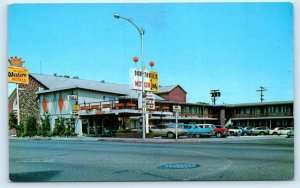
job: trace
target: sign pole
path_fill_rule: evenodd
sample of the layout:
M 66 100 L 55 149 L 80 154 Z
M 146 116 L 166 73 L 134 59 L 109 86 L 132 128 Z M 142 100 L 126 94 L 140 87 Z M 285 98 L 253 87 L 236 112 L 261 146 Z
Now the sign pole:
M 16 83 L 17 93 L 17 120 L 19 126 L 20 124 L 20 115 L 19 100 L 19 85 L 20 84 Z
M 17 103 L 17 120 L 18 126 L 20 123 L 20 114 L 19 89 L 19 84 L 28 84 L 29 82 L 29 74 L 27 69 L 22 67 L 25 61 L 20 58 L 19 59 L 16 55 L 15 57 L 11 57 L 7 60 L 10 64 L 10 66 L 8 66 L 8 83 L 16 83 Z
M 176 119 L 175 127 L 176 141 L 178 138 L 178 131 L 177 133 L 178 126 L 178 122 L 179 114 L 181 111 L 181 106 L 177 105 L 178 106 L 173 106 L 173 112 L 175 112 L 175 121 Z
M 176 136 L 176 141 L 178 138 L 178 134 L 177 130 L 178 126 L 178 112 L 175 112 L 176 124 L 175 130 Z

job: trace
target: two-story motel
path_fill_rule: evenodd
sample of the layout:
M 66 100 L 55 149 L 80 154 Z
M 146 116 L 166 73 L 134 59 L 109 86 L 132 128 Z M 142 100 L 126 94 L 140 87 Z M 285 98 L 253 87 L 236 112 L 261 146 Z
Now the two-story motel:
M 88 135 L 102 135 L 106 129 L 113 131 L 122 128 L 136 129 L 140 128 L 139 118 L 142 112 L 139 97 L 140 93 L 134 90 L 130 90 L 129 85 L 121 84 L 108 83 L 104 81 L 97 81 L 83 80 L 76 77 L 71 78 L 67 76 L 54 76 L 38 74 L 30 74 L 29 85 L 21 85 L 20 96 L 20 106 L 21 122 L 29 114 L 35 114 L 39 118 L 43 118 L 47 113 L 50 117 L 51 123 L 51 127 L 54 128 L 54 124 L 58 117 L 64 117 L 68 123 L 72 125 L 73 129 L 79 136 Z M 194 122 L 199 123 L 230 124 L 244 126 L 267 126 L 270 128 L 281 126 L 289 127 L 294 126 L 293 115 L 293 101 L 280 101 L 257 103 L 249 103 L 218 105 L 212 105 L 205 103 L 186 103 L 186 96 L 187 92 L 179 85 L 159 87 L 155 95 L 155 109 L 149 112 L 150 115 L 146 116 L 150 126 L 159 123 L 175 122 L 175 118 L 173 114 L 173 105 L 181 105 L 181 112 L 179 116 L 179 122 L 186 123 Z M 9 98 L 9 108 L 11 111 L 16 108 L 16 94 L 14 91 Z

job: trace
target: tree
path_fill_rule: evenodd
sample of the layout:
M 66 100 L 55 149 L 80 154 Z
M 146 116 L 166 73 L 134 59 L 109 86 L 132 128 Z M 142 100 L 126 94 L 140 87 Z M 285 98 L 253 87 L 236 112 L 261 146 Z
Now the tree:
M 40 136 L 42 135 L 42 124 L 40 124 L 37 129 L 37 135 Z
M 65 130 L 64 135 L 65 136 L 71 136 L 72 135 L 71 126 L 71 125 L 72 124 L 68 123 Z
M 13 128 L 17 129 L 17 127 L 18 121 L 15 113 L 14 112 L 10 112 L 9 115 L 9 129 L 15 129 Z
M 53 132 L 53 136 L 63 136 L 65 132 L 66 127 L 65 126 L 65 118 L 63 117 L 59 117 L 55 123 L 55 126 Z
M 28 116 L 25 121 L 25 136 L 33 136 L 37 135 L 37 121 L 35 116 Z
M 49 115 L 46 115 L 44 119 L 41 119 L 41 126 L 40 124 L 41 130 L 41 135 L 44 136 L 50 136 L 51 134 L 51 130 L 50 119 Z
M 17 136 L 17 137 L 21 137 L 25 136 L 25 132 L 23 123 L 21 123 L 16 127 L 17 133 L 16 132 Z

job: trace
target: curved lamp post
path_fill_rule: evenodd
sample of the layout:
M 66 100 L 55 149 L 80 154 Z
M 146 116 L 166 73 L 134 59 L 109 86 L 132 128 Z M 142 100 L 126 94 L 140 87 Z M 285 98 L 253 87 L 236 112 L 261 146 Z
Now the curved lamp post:
M 144 29 L 139 27 L 133 22 L 131 18 L 126 18 L 119 16 L 121 15 L 115 14 L 114 13 L 114 18 L 119 19 L 123 19 L 127 21 L 133 25 L 138 31 L 141 39 L 141 55 L 142 73 L 142 125 L 143 135 L 143 139 L 145 139 L 145 117 L 146 111 L 144 101 L 145 96 L 144 79 L 144 40 L 144 33 L 145 33 Z

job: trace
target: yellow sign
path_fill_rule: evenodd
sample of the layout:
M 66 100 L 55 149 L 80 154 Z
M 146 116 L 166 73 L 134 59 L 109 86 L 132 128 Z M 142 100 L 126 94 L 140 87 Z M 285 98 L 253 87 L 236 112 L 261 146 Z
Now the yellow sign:
M 157 92 L 158 90 L 159 85 L 158 84 L 158 72 L 150 71 L 149 77 L 150 85 L 151 89 L 150 87 L 151 92 Z
M 73 107 L 73 111 L 78 111 L 79 110 L 79 106 L 75 104 Z
M 9 66 L 8 69 L 8 82 L 11 83 L 15 83 L 28 84 L 29 82 L 29 74 L 27 69 L 26 68 L 18 67 Z

